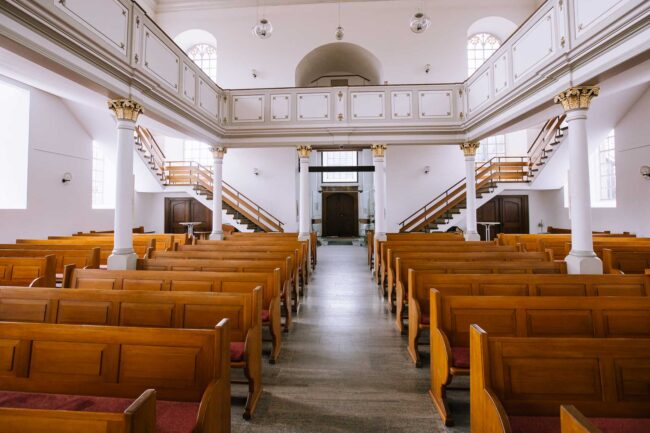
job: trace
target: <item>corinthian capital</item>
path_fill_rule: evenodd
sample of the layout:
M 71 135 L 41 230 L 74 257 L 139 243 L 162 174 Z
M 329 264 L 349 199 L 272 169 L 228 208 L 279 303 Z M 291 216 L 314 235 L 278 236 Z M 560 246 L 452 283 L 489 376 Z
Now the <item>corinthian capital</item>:
M 373 144 L 371 147 L 373 157 L 383 157 L 387 148 L 387 144 Z
M 477 151 L 480 146 L 480 142 L 465 142 L 467 143 L 460 144 L 460 147 L 466 157 L 471 156 L 475 156 Z
M 565 91 L 557 95 L 554 99 L 554 103 L 561 103 L 565 112 L 578 109 L 588 109 L 590 105 L 592 98 L 598 96 L 600 88 L 597 86 L 582 86 L 580 87 L 572 87 Z
M 310 145 L 301 145 L 296 147 L 300 158 L 308 158 L 310 155 L 312 149 Z
M 225 147 L 219 146 L 212 146 L 211 149 L 214 157 L 216 158 L 223 159 L 225 154 L 227 153 L 227 149 Z
M 142 105 L 136 102 L 131 99 L 114 99 L 108 101 L 108 108 L 113 111 L 115 115 L 118 120 L 130 120 L 136 122 L 138 117 L 143 111 Z

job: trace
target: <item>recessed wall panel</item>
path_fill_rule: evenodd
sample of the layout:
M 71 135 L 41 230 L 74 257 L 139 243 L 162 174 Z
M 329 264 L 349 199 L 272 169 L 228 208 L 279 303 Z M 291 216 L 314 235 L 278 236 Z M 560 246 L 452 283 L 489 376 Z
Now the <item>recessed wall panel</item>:
M 298 120 L 329 120 L 330 116 L 330 101 L 328 93 L 311 93 L 307 94 L 298 94 L 297 106 Z
M 398 91 L 394 92 L 391 92 L 391 103 L 392 119 L 409 119 L 413 117 L 412 112 L 413 112 L 412 99 L 412 92 L 408 91 Z
M 290 120 L 291 116 L 291 95 L 287 94 L 279 94 L 271 96 L 271 121 L 286 121 Z
M 534 71 L 537 66 L 545 59 L 554 53 L 554 23 L 552 11 L 551 11 L 535 23 L 521 38 L 514 42 L 512 50 L 513 64 L 513 72 L 515 81 Z
M 240 95 L 238 96 L 233 96 L 233 122 L 264 122 L 264 95 Z
M 145 27 L 144 48 L 143 54 L 144 60 L 144 68 L 149 72 L 163 84 L 164 84 L 174 91 L 178 91 L 179 81 L 179 57 L 153 32 L 149 28 Z
M 451 90 L 444 90 L 442 91 L 421 91 L 418 93 L 419 99 L 419 118 L 428 118 L 451 117 L 452 113 L 452 94 Z
M 385 118 L 385 96 L 384 92 L 353 92 L 351 95 L 351 102 L 352 120 L 376 120 Z

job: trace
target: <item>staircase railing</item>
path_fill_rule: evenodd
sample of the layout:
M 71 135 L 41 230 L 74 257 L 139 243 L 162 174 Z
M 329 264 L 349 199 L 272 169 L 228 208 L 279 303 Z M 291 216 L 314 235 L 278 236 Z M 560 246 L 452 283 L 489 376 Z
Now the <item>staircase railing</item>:
M 207 196 L 211 196 L 213 191 L 212 182 L 212 169 L 195 162 L 187 161 L 167 161 L 164 163 L 165 181 L 167 185 L 178 186 L 192 186 L 196 192 Z M 256 203 L 248 197 L 223 180 L 222 189 L 222 198 L 225 203 L 241 214 L 247 219 L 266 231 L 270 232 L 274 231 L 283 232 L 283 227 L 284 223 Z
M 548 157 L 552 147 L 558 144 L 558 140 L 562 133 L 563 126 L 567 115 L 562 115 L 560 116 L 556 116 L 548 120 L 542 128 L 536 138 L 528 149 L 528 153 L 531 163 L 531 170 L 536 171 L 536 168 L 543 164 Z
M 400 232 L 418 231 L 423 229 L 432 222 L 441 218 L 450 219 L 449 212 L 466 200 L 466 178 L 463 178 L 425 205 L 410 215 L 400 223 Z M 490 189 L 496 187 L 496 184 L 505 182 L 515 183 L 528 182 L 530 159 L 526 157 L 495 157 L 483 163 L 477 163 L 476 170 L 476 189 L 477 193 L 486 188 Z
M 164 165 L 166 158 L 164 153 L 153 136 L 148 129 L 140 126 L 136 126 L 136 130 L 135 137 L 138 150 L 143 153 L 151 168 L 160 175 L 164 176 Z M 164 177 L 160 180 L 164 181 Z

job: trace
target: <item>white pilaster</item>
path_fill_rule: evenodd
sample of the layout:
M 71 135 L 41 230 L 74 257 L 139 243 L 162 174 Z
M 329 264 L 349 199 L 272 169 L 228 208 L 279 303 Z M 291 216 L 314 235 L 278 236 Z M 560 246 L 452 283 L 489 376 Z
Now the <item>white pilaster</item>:
M 299 176 L 299 233 L 298 240 L 310 240 L 311 198 L 310 184 L 309 163 L 309 159 L 311 151 L 311 146 L 305 145 L 297 146 L 297 150 L 299 155 L 299 165 L 300 169 Z
M 108 106 L 115 114 L 117 121 L 116 185 L 116 192 L 114 222 L 114 248 L 107 262 L 108 269 L 114 269 L 123 270 L 136 268 L 137 256 L 133 249 L 133 215 L 134 181 L 133 166 L 134 136 L 136 122 L 139 115 L 142 111 L 142 106 L 136 102 L 129 99 L 109 100 Z
M 466 222 L 465 241 L 476 241 L 480 240 L 480 236 L 477 231 L 477 226 L 476 191 L 476 178 L 475 155 L 480 144 L 477 142 L 469 142 L 460 145 L 461 149 L 464 153 L 465 157 L 466 181 Z
M 374 175 L 373 174 L 374 192 L 375 216 L 375 239 L 379 241 L 385 241 L 387 238 L 386 220 L 385 211 L 386 188 L 385 165 L 385 152 L 388 147 L 384 144 L 376 144 L 371 147 L 373 155 Z
M 209 239 L 212 240 L 223 240 L 223 206 L 222 202 L 223 172 L 223 159 L 226 152 L 226 149 L 222 147 L 212 147 L 213 157 L 213 181 L 212 220 L 212 230 Z
M 587 114 L 591 99 L 599 94 L 599 87 L 573 87 L 562 93 L 555 98 L 555 103 L 561 103 L 566 113 L 569 132 L 568 140 L 569 150 L 569 186 L 572 248 L 566 259 L 568 274 L 603 274 L 602 262 L 594 252 L 593 246 L 590 192 L 590 185 L 587 130 Z

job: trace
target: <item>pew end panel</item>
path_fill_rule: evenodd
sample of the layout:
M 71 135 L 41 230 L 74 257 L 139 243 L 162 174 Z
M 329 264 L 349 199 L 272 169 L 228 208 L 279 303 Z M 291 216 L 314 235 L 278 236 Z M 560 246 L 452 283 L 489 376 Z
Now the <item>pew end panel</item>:
M 572 405 L 562 405 L 560 409 L 560 413 L 561 433 L 603 433 L 590 423 L 587 418 L 583 415 Z
M 442 315 L 440 298 L 441 294 L 436 289 L 431 289 L 430 310 L 431 314 L 430 329 L 430 357 L 431 387 L 428 393 L 442 420 L 446 426 L 452 426 L 454 421 L 446 399 L 446 386 L 449 385 L 453 377 L 449 372 L 453 367 L 449 361 L 453 359 L 452 349 L 449 340 L 440 325 Z M 462 374 L 459 370 L 456 374 Z M 468 370 L 465 374 L 469 374 Z

